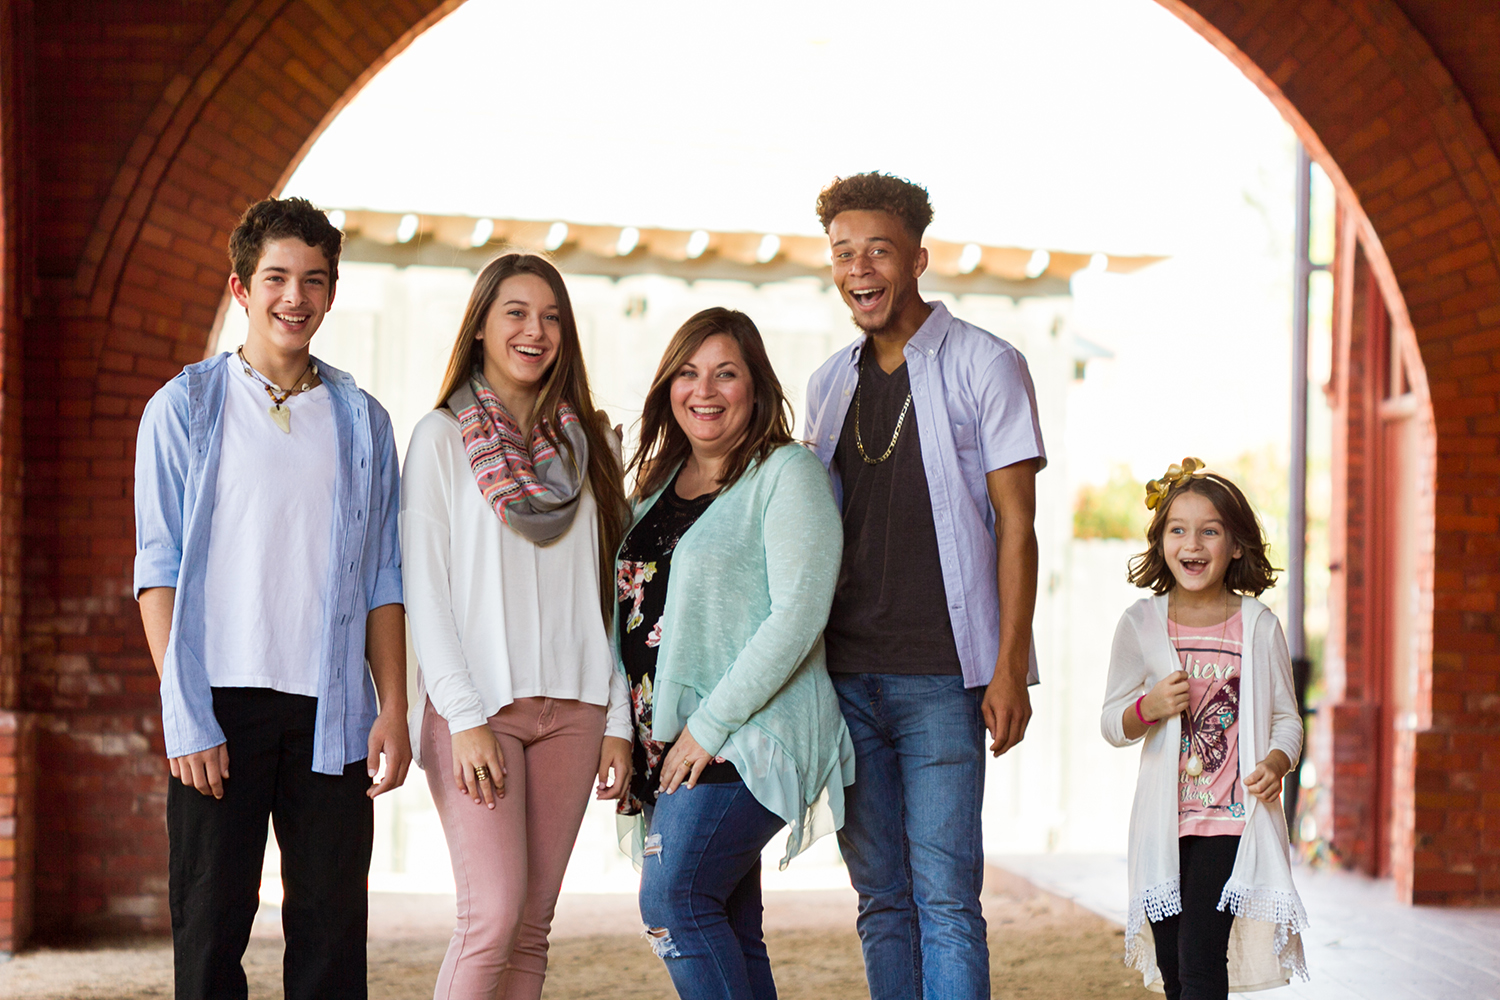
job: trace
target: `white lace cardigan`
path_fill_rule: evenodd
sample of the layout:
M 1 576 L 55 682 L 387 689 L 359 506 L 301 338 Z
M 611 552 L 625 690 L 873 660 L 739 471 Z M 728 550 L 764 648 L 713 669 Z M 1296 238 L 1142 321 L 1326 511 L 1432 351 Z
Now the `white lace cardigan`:
M 1309 924 L 1292 880 L 1287 830 L 1283 810 L 1248 795 L 1245 825 L 1232 873 L 1217 907 L 1235 914 L 1228 959 L 1230 992 L 1247 992 L 1285 985 L 1293 972 L 1307 979 L 1301 933 Z M 1129 830 L 1129 897 L 1126 936 L 1126 963 L 1142 972 L 1146 988 L 1163 991 L 1149 922 L 1182 912 L 1177 841 L 1180 721 L 1175 715 L 1151 727 L 1142 739 L 1141 763 Z M 1295 765 L 1302 749 L 1303 731 L 1295 700 L 1288 648 L 1278 620 L 1260 601 L 1244 596 L 1241 607 L 1244 635 L 1254 639 L 1243 646 L 1239 705 L 1239 770 L 1243 779 L 1273 749 L 1281 749 Z M 1106 741 L 1121 747 L 1134 743 L 1124 734 L 1123 715 L 1133 702 L 1181 664 L 1168 637 L 1166 595 L 1139 600 L 1123 614 L 1115 634 L 1100 726 Z

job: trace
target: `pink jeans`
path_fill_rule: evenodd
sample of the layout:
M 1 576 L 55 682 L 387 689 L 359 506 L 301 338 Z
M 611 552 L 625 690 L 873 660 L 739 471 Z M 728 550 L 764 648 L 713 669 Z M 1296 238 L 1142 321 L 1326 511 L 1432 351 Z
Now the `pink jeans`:
M 536 697 L 519 699 L 488 720 L 506 762 L 505 795 L 491 810 L 457 790 L 452 773 L 451 735 L 445 720 L 427 703 L 420 737 L 426 774 L 450 849 L 457 894 L 457 924 L 435 986 L 434 999 L 539 1000 L 545 977 L 549 930 L 562 880 L 597 773 L 605 723 L 605 707 L 575 701 Z

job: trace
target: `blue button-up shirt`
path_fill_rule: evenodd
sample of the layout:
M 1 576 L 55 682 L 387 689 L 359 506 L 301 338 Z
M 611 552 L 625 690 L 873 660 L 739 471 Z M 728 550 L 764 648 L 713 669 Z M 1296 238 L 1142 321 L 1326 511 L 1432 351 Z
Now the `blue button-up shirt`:
M 1009 343 L 953 316 L 943 304 L 935 301 L 930 315 L 904 347 L 923 461 L 929 489 L 950 619 L 966 686 L 983 686 L 991 680 L 999 653 L 999 603 L 994 511 L 988 496 L 986 473 L 1033 458 L 1046 462 L 1033 384 L 1023 355 Z M 861 338 L 829 359 L 809 380 L 805 437 L 833 476 L 836 495 L 842 497 L 841 483 L 831 463 L 858 381 L 860 356 L 866 340 Z M 1029 682 L 1038 682 L 1034 644 L 1030 654 Z
M 204 662 L 205 634 L 204 588 L 220 461 L 224 404 L 231 354 L 226 353 L 188 367 L 151 398 L 139 426 L 135 472 L 136 556 L 134 578 L 135 593 L 154 587 L 176 587 L 170 636 L 162 667 L 161 696 L 166 755 L 179 758 L 226 742 L 213 711 L 211 690 Z M 366 616 L 373 607 L 403 602 L 398 534 L 399 469 L 389 417 L 382 406 L 356 386 L 352 376 L 318 361 L 319 376 L 330 391 L 340 465 L 335 474 L 335 508 L 330 546 L 331 599 L 326 602 L 319 663 L 313 770 L 338 775 L 347 764 L 367 757 L 369 732 L 377 713 L 376 695 L 365 657 Z

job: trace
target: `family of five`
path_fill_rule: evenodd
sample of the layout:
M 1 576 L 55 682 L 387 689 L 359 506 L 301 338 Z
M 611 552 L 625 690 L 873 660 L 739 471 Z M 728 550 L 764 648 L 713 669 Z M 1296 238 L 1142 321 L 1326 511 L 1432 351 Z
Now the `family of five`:
M 389 417 L 377 401 L 309 351 L 336 293 L 342 234 L 305 200 L 267 200 L 248 208 L 231 238 L 229 290 L 250 321 L 243 347 L 190 366 L 155 395 L 142 415 L 136 460 L 137 598 L 162 687 L 176 996 L 245 998 L 244 954 L 256 909 L 269 821 L 281 845 L 287 998 L 365 998 L 367 898 L 374 797 L 402 784 L 411 761 L 423 768 L 447 838 L 457 893 L 456 923 L 433 996 L 537 1000 L 543 991 L 551 917 L 590 795 L 612 800 L 639 866 L 643 931 L 683 1000 L 771 1000 L 777 993 L 762 930 L 761 852 L 785 830 L 785 864 L 824 834 L 835 833 L 859 900 L 857 924 L 872 999 L 989 997 L 981 822 L 986 754 L 1003 755 L 1025 737 L 1038 670 L 1031 635 L 1038 563 L 1035 478 L 1046 462 L 1033 385 L 1022 354 L 918 293 L 932 208 L 921 186 L 877 172 L 836 179 L 817 199 L 837 287 L 861 335 L 812 375 L 801 436 L 756 324 L 743 312 L 711 307 L 687 319 L 668 344 L 645 398 L 634 453 L 594 402 L 567 285 L 546 257 L 507 252 L 479 272 L 432 410 L 416 424 L 400 470 Z M 1235 486 L 1189 460 L 1147 490 L 1155 517 L 1130 579 L 1158 595 L 1127 610 L 1117 634 L 1101 726 L 1114 744 L 1144 743 L 1131 832 L 1129 962 L 1171 998 L 1225 997 L 1228 990 L 1278 985 L 1302 969 L 1303 912 L 1291 880 L 1279 785 L 1302 749 L 1285 645 L 1278 622 L 1256 599 L 1274 580 L 1255 513 Z M 418 665 L 408 704 L 406 623 Z

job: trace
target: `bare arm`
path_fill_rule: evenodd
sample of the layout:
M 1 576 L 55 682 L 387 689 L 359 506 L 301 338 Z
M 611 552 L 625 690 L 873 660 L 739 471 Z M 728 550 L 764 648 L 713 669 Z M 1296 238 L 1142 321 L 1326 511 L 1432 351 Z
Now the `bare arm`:
M 148 645 L 159 679 L 162 675 L 165 655 L 170 636 L 170 631 L 175 602 L 175 587 L 156 587 L 143 590 L 137 598 Z
M 202 793 L 217 798 L 223 798 L 223 781 L 229 777 L 227 743 L 222 743 L 202 751 L 176 758 L 169 758 L 169 768 L 172 776 Z M 175 603 L 175 587 L 156 587 L 142 590 L 137 597 L 149 649 L 159 678 L 163 675 L 165 654 L 168 646 Z
M 1038 572 L 1038 547 L 1034 526 L 1036 502 L 1034 484 L 1039 462 L 1033 458 L 986 474 L 986 486 L 996 519 L 997 568 L 1000 609 L 1000 644 L 994 675 L 984 695 L 982 711 L 992 737 L 991 752 L 998 757 L 1021 742 L 1032 715 L 1027 682 Z
M 367 769 L 372 780 L 380 772 L 380 756 L 385 756 L 385 774 L 368 792 L 371 798 L 400 786 L 404 782 L 412 757 L 407 721 L 405 617 L 404 605 L 386 604 L 369 611 L 366 625 L 366 651 L 379 703 L 379 713 L 370 733 Z

